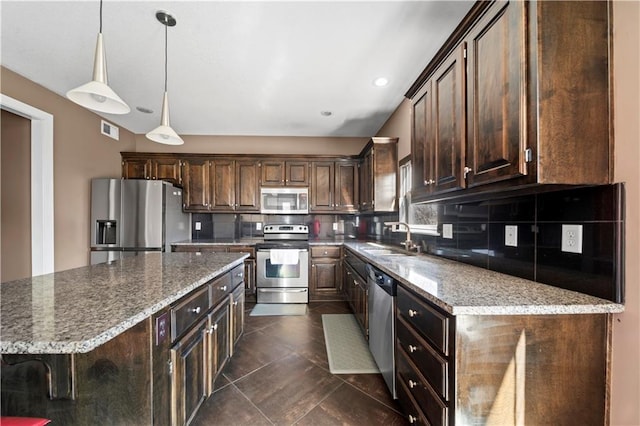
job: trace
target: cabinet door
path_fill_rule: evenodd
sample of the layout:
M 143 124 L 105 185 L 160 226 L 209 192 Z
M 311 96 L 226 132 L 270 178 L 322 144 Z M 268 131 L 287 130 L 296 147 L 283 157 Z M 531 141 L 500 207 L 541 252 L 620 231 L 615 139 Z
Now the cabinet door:
M 205 337 L 207 326 L 207 320 L 203 319 L 200 323 L 193 328 L 188 334 L 175 344 L 171 351 L 172 372 L 171 377 L 171 409 L 172 425 L 183 425 L 189 422 L 207 396 L 205 356 L 206 352 Z
M 372 164 L 371 168 L 372 178 L 372 197 L 371 204 L 374 211 L 379 212 L 391 212 L 398 211 L 397 195 L 398 172 L 397 145 L 394 141 L 389 143 L 376 143 L 372 151 Z
M 281 186 L 285 184 L 285 161 L 262 161 L 262 185 L 270 186 Z
M 210 210 L 215 211 L 233 211 L 235 208 L 235 162 L 231 160 L 220 159 L 211 161 L 210 175 L 211 179 L 212 199 L 210 205 Z
M 312 169 L 311 201 L 310 210 L 315 212 L 328 211 L 333 211 L 334 209 L 333 193 L 334 187 L 334 162 L 312 162 Z
M 312 259 L 310 283 L 310 300 L 336 300 L 342 291 L 341 266 L 341 261 L 333 259 Z
M 207 338 L 207 391 L 209 395 L 216 389 L 215 384 L 216 379 L 230 357 L 230 317 L 229 300 L 228 298 L 211 312 L 208 317 Z
M 431 87 L 432 83 L 430 79 L 425 84 L 413 102 L 411 108 L 412 130 L 412 197 L 414 200 L 430 193 L 435 182 L 433 175 L 433 162 L 434 152 L 431 116 L 432 104 Z
M 360 181 L 359 189 L 360 207 L 361 211 L 369 211 L 373 210 L 373 169 L 373 150 L 369 150 L 364 156 L 361 164 L 359 173 Z
M 122 174 L 123 178 L 128 179 L 150 179 L 151 173 L 151 161 L 147 159 L 127 159 L 122 161 Z
M 468 68 L 467 87 L 467 157 L 466 166 L 472 170 L 467 176 L 468 187 L 521 176 L 527 173 L 525 160 L 526 134 L 525 110 L 526 106 L 525 84 L 526 80 L 524 39 L 525 3 L 520 1 L 496 2 L 473 28 L 466 40 Z
M 241 160 L 236 160 L 236 210 L 244 212 L 258 212 L 260 209 L 260 196 L 259 192 L 260 184 L 260 167 L 258 161 L 250 160 L 245 161 Z
M 208 211 L 210 204 L 210 161 L 203 159 L 188 159 L 184 161 L 182 181 L 183 179 L 184 191 L 183 198 L 185 211 Z
M 334 193 L 335 207 L 335 211 L 348 212 L 357 212 L 359 207 L 358 200 L 358 162 L 355 161 L 335 162 L 335 189 Z
M 434 148 L 434 192 L 440 192 L 464 188 L 465 132 L 464 113 L 465 91 L 463 46 L 461 45 L 436 69 L 433 79 L 433 104 Z
M 181 163 L 180 159 L 168 157 L 169 158 L 159 158 L 151 160 L 151 178 L 153 179 L 164 180 L 172 183 L 176 185 L 182 185 L 181 172 Z
M 245 297 L 244 286 L 238 286 L 234 291 L 232 295 L 231 316 L 230 350 L 232 356 L 233 354 L 235 345 L 242 335 L 244 328 L 244 317 Z
M 368 338 L 368 291 L 366 285 L 360 278 L 356 276 L 354 283 L 354 303 L 355 309 L 354 313 L 356 318 L 360 324 L 364 332 L 366 337 Z
M 286 161 L 286 173 L 285 184 L 288 186 L 309 186 L 309 163 L 306 161 Z

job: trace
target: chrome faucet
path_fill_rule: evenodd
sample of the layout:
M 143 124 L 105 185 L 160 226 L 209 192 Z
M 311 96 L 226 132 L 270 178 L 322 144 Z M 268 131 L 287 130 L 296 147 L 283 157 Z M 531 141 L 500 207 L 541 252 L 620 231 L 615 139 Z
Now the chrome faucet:
M 411 239 L 411 235 L 410 228 L 408 224 L 404 222 L 384 222 L 384 225 L 390 227 L 393 231 L 393 228 L 401 225 L 405 226 L 406 230 L 406 237 L 405 241 L 401 243 L 407 251 L 416 250 L 418 253 L 420 250 L 420 246 L 415 244 Z

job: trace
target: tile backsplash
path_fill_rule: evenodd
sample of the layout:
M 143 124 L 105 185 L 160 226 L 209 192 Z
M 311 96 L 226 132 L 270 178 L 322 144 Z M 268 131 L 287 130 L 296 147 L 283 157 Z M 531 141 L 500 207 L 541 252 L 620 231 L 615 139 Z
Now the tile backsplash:
M 411 206 L 414 221 L 437 229 L 437 236 L 412 233 L 412 240 L 420 245 L 426 253 L 563 288 L 577 291 L 621 303 L 624 301 L 623 265 L 624 253 L 624 184 L 585 186 L 551 192 L 530 193 L 522 196 L 510 196 L 506 194 L 492 194 L 483 200 L 468 202 L 458 200 Z M 262 238 L 261 224 L 270 223 L 306 223 L 313 239 L 369 239 L 396 245 L 405 240 L 405 233 L 391 231 L 383 222 L 398 220 L 398 214 L 370 215 L 310 215 L 192 214 L 192 239 Z M 582 225 L 582 255 L 562 251 L 562 224 Z M 515 227 L 517 247 L 505 244 L 506 226 Z M 446 226 L 452 229 L 452 238 L 444 238 L 442 229 Z M 194 229 L 196 222 L 200 223 L 201 230 Z
M 419 243 L 426 253 L 563 288 L 578 291 L 620 303 L 624 301 L 623 265 L 624 253 L 624 184 L 614 184 L 566 189 L 558 191 L 535 193 L 523 196 L 489 199 L 471 202 L 454 201 L 434 203 L 418 207 L 432 211 L 422 216 L 431 218 L 428 224 L 437 226 L 438 236 L 412 234 L 412 240 Z M 582 225 L 582 254 L 562 251 L 562 224 Z M 402 233 L 390 233 L 385 230 L 374 237 L 385 242 L 398 244 L 406 236 Z M 506 245 L 505 232 L 507 226 L 515 227 L 517 236 L 517 247 Z M 444 238 L 442 233 L 444 224 L 451 225 L 454 238 Z

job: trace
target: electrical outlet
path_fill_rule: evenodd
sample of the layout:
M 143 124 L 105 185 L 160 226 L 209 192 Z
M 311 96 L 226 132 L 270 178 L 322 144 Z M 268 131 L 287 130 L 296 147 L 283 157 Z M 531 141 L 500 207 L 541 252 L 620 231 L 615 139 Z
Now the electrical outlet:
M 505 246 L 513 247 L 517 247 L 518 245 L 518 229 L 517 225 L 506 225 L 505 228 Z
M 168 336 L 169 332 L 169 323 L 168 312 L 163 314 L 156 318 L 156 346 L 160 345 Z
M 197 221 L 195 223 L 195 229 L 196 231 L 200 231 L 201 229 L 201 222 Z
M 566 225 L 562 224 L 562 232 L 561 251 L 566 252 L 579 254 L 583 253 L 582 252 L 583 225 Z
M 448 239 L 453 239 L 453 225 L 451 224 L 443 224 L 442 233 L 443 238 Z
M 334 222 L 332 226 L 333 231 L 337 231 L 338 229 L 338 223 Z
M 262 224 L 261 222 L 257 222 L 256 225 L 256 230 L 261 230 L 262 228 Z

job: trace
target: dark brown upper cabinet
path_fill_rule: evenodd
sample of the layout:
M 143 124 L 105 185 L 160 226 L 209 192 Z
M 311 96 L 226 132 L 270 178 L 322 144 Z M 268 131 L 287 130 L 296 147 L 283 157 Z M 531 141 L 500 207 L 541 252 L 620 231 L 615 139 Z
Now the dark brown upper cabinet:
M 359 182 L 360 212 L 393 212 L 398 211 L 397 195 L 398 173 L 397 144 L 398 138 L 380 137 L 373 137 L 361 152 L 362 161 L 360 165 Z
M 123 155 L 122 168 L 122 178 L 131 179 L 165 180 L 177 185 L 182 185 L 181 166 L 181 160 L 172 155 L 166 156 L 154 156 L 151 158 L 146 154 L 141 155 L 133 154 Z
M 309 186 L 309 162 L 305 161 L 288 161 L 275 159 L 273 160 L 266 160 L 262 162 L 262 185 L 269 186 Z
M 477 3 L 407 93 L 412 102 L 413 201 L 426 201 L 490 190 L 511 189 L 536 184 L 600 184 L 612 182 L 612 155 L 610 51 L 611 44 L 610 4 L 606 2 L 541 2 L 497 1 Z

